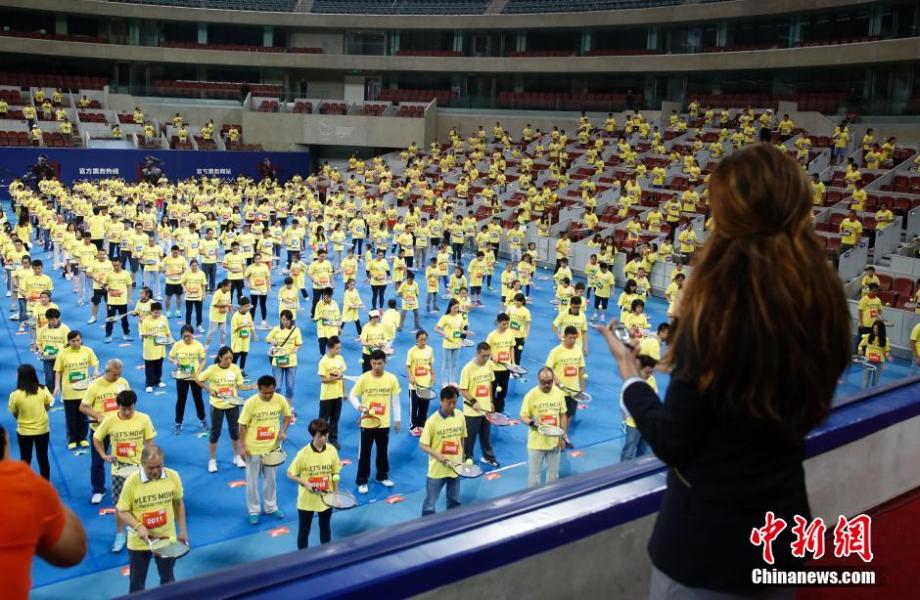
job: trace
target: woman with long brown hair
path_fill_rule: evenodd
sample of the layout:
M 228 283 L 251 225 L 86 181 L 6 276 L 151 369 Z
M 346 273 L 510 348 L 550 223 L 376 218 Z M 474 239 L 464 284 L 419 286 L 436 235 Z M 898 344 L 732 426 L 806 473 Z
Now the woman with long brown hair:
M 751 579 L 752 568 L 796 569 L 802 565 L 789 551 L 795 514 L 811 520 L 803 468 L 805 434 L 827 417 L 836 383 L 850 358 L 849 315 L 841 283 L 827 262 L 811 225 L 811 193 L 804 173 L 794 160 L 767 144 L 757 144 L 723 158 L 713 172 L 709 186 L 713 226 L 680 302 L 668 359 L 674 369 L 664 404 L 641 378 L 638 357 L 606 327 L 599 326 L 624 378 L 623 399 L 641 434 L 658 457 L 669 466 L 667 490 L 648 547 L 653 566 L 651 598 L 703 598 L 716 591 L 745 597 L 755 589 Z M 762 548 L 750 542 L 752 529 L 763 527 L 767 510 L 789 525 L 773 543 L 776 564 L 768 565 L 762 559 Z M 768 597 L 792 597 L 793 590 L 770 590 Z

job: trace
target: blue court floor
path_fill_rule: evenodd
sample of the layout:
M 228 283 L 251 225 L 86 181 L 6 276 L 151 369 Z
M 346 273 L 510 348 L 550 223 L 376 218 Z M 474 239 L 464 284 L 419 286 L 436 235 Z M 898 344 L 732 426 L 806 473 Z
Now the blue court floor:
M 84 342 L 98 354 L 101 364 L 115 356 L 126 362 L 124 375 L 140 397 L 138 409 L 149 414 L 157 428 L 157 441 L 166 451 L 166 465 L 180 472 L 185 486 L 189 533 L 193 551 L 177 564 L 177 577 L 186 578 L 249 561 L 296 550 L 296 486 L 279 472 L 279 504 L 288 517 L 282 521 L 263 518 L 259 526 L 248 525 L 242 469 L 232 466 L 229 439 L 224 431 L 218 450 L 219 473 L 207 474 L 207 439 L 200 434 L 192 405 L 186 408 L 185 430 L 178 436 L 173 433 L 175 392 L 172 384 L 149 395 L 143 391 L 143 366 L 139 339 L 129 344 L 121 343 L 118 329 L 113 344 L 103 344 L 103 324 L 87 325 L 89 306 L 78 307 L 69 282 L 56 272 L 54 301 L 60 305 L 66 325 L 83 332 Z M 51 414 L 52 481 L 64 502 L 80 516 L 89 536 L 89 553 L 80 565 L 63 571 L 36 560 L 32 570 L 34 598 L 102 598 L 127 593 L 127 553 L 114 554 L 109 551 L 115 529 L 110 496 L 100 505 L 90 505 L 89 454 L 75 455 L 66 449 L 64 412 L 57 405 Z M 600 336 L 592 331 L 587 361 L 588 387 L 595 400 L 578 413 L 571 435 L 576 450 L 565 453 L 561 469 L 562 477 L 617 462 L 622 445 L 618 399 L 620 378 Z M 427 458 L 406 428 L 390 437 L 391 477 L 397 485 L 389 490 L 372 481 L 369 495 L 360 496 L 360 507 L 334 515 L 333 540 L 419 517 L 424 491 Z M 464 503 L 500 496 L 526 487 L 526 429 L 521 425 L 493 429 L 493 443 L 501 468 L 483 478 L 463 481 L 461 498 Z M 314 324 L 306 320 L 306 309 L 297 320 L 305 339 L 300 352 L 295 403 L 299 419 L 289 432 L 290 453 L 308 443 L 307 424 L 318 412 L 318 378 L 314 369 L 319 357 Z M 530 307 L 535 322 L 521 362 L 534 373 L 557 342 L 549 327 L 557 308 L 551 305 L 552 281 L 537 281 Z M 29 350 L 29 336 L 17 334 L 18 323 L 9 319 L 10 311 L 2 310 L 0 316 L 7 360 L 0 362 L 0 380 L 8 382 L 4 392 L 12 391 L 16 366 L 25 361 L 40 366 Z M 342 483 L 355 494 L 354 477 L 358 437 L 357 414 L 345 405 L 340 429 L 341 457 L 354 462 L 344 468 Z M 484 290 L 485 307 L 473 310 L 470 326 L 479 341 L 491 331 L 499 303 L 497 279 L 494 291 Z M 256 342 L 250 354 L 247 371 L 253 379 L 270 371 L 265 342 Z M 351 374 L 360 374 L 359 348 L 352 325 L 343 334 L 344 355 Z M 414 341 L 410 323 L 398 337 L 391 372 L 404 373 L 404 355 Z M 512 382 L 505 412 L 516 417 L 523 395 L 535 384 L 533 373 L 528 381 Z M 665 319 L 665 303 L 657 298 L 650 300 L 648 310 L 654 328 Z M 861 372 L 853 368 L 837 393 L 850 394 L 861 387 Z M 905 362 L 887 368 L 883 382 L 906 375 Z M 422 327 L 431 332 L 441 313 L 422 313 Z M 0 421 L 11 433 L 16 426 L 8 411 L 1 411 Z M 269 324 L 277 313 L 277 298 L 269 299 Z M 402 390 L 404 425 L 408 414 L 408 391 Z M 39 250 L 32 255 L 50 266 L 51 258 Z M 475 349 L 462 350 L 461 364 L 471 359 Z M 363 299 L 370 306 L 370 292 L 359 283 Z M 171 319 L 175 336 L 185 320 Z M 668 377 L 657 375 L 660 389 L 665 390 Z M 156 585 L 155 568 L 151 571 L 147 586 Z M 432 336 L 440 362 L 440 338 Z M 319 544 L 315 525 L 310 544 Z M 277 287 L 283 276 L 276 270 L 274 278 Z M 334 296 L 341 303 L 341 285 Z

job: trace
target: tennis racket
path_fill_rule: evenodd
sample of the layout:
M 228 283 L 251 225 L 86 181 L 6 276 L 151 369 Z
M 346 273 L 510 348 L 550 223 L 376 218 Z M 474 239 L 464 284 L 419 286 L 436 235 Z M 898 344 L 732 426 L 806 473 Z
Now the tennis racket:
M 113 475 L 119 477 L 123 478 L 127 478 L 133 474 L 140 471 L 140 465 L 127 463 L 116 463 L 116 467 L 113 472 Z
M 460 340 L 460 346 L 463 347 L 473 347 L 475 344 L 475 342 L 471 340 L 465 338 Z
M 450 463 L 451 468 L 461 477 L 466 478 L 477 478 L 484 474 L 481 467 L 475 464 L 459 463 Z
M 174 538 L 148 538 L 147 541 L 151 551 L 157 558 L 165 558 L 178 559 L 183 557 L 190 552 L 190 545 L 186 542 L 177 540 Z
M 436 392 L 432 388 L 428 387 L 421 386 L 417 384 L 415 389 L 416 395 L 419 399 L 426 400 L 430 400 L 436 397 Z
M 106 318 L 105 321 L 107 323 L 113 323 L 119 320 L 123 319 L 127 317 L 133 313 L 122 313 L 124 314 L 111 316 Z
M 88 378 L 82 380 L 73 382 L 71 384 L 71 388 L 76 391 L 85 391 L 89 386 L 90 382 Z
M 571 397 L 577 401 L 586 404 L 592 402 L 592 396 L 588 392 L 584 391 L 580 391 L 561 384 L 557 386 L 567 395 Z
M 180 369 L 173 369 L 170 374 L 173 379 L 180 380 L 187 380 L 193 377 L 194 373 L 193 372 Z
M 560 427 L 554 425 L 544 424 L 539 424 L 536 428 L 538 432 L 542 435 L 550 437 L 563 437 L 565 434 L 565 430 Z
M 217 394 L 216 396 L 222 401 L 232 406 L 242 406 L 245 402 L 243 398 L 237 395 L 227 395 Z
M 492 411 L 485 411 L 477 408 L 467 401 L 463 402 L 474 410 L 484 415 L 487 421 L 494 425 L 503 427 L 512 425 L 512 419 L 503 413 Z
M 342 378 L 343 380 L 348 381 L 352 383 L 356 383 L 360 377 L 361 376 L 353 375 L 343 375 Z
M 348 492 L 340 490 L 328 491 L 321 491 L 310 488 L 311 493 L 318 494 L 324 505 L 337 510 L 347 510 L 356 507 L 358 503 L 354 495 Z
M 170 344 L 171 342 L 169 337 L 165 336 L 155 336 L 154 341 L 155 344 L 158 345 L 165 346 Z
M 382 423 L 381 419 L 379 417 L 370 414 L 366 412 L 361 412 L 359 419 L 359 427 L 362 428 L 372 429 L 380 427 Z
M 504 365 L 510 373 L 512 377 L 517 378 L 522 378 L 528 374 L 528 369 L 519 365 L 512 363 L 508 363 Z

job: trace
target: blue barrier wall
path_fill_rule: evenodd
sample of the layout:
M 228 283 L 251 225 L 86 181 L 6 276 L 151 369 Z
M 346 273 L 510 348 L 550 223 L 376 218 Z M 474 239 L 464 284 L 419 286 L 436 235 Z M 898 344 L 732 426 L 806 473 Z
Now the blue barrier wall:
M 281 596 L 301 598 L 388 598 L 418 596 L 422 598 L 519 597 L 574 597 L 577 589 L 591 588 L 584 580 L 596 579 L 610 597 L 626 588 L 625 598 L 645 595 L 649 565 L 643 548 L 665 486 L 664 467 L 655 457 L 644 458 L 568 478 L 557 483 L 345 539 L 325 546 L 247 564 L 142 593 L 131 598 L 276 598 Z M 838 402 L 828 421 L 810 434 L 806 446 L 809 462 L 820 461 L 818 469 L 829 470 L 836 455 L 842 472 L 873 469 L 878 475 L 877 487 L 888 484 L 886 500 L 906 491 L 895 487 L 886 468 L 899 460 L 915 463 L 915 448 L 903 440 L 917 438 L 920 410 L 920 378 L 916 377 Z M 861 443 L 886 437 L 889 445 L 909 456 L 888 456 L 860 447 Z M 841 497 L 851 481 L 838 477 L 834 484 Z M 583 544 L 593 539 L 596 545 L 586 552 Z M 908 477 L 906 484 L 916 486 L 920 479 Z M 849 509 L 858 513 L 868 507 L 851 505 Z M 868 465 L 854 459 L 853 452 L 859 453 Z M 626 574 L 620 574 L 619 562 L 627 565 Z M 531 564 L 526 573 L 513 567 Z M 812 506 L 816 515 L 826 506 Z M 566 548 L 578 548 L 566 556 Z
M 280 180 L 284 181 L 298 174 L 305 177 L 310 173 L 310 155 L 306 152 L 254 152 L 106 149 L 16 148 L 0 148 L 0 185 L 7 186 L 13 177 L 22 177 L 37 161 L 40 155 L 45 155 L 62 182 L 69 185 L 75 180 L 82 179 L 90 180 L 111 177 L 121 177 L 128 181 L 138 181 L 145 157 L 152 156 L 158 159 L 165 176 L 171 179 L 205 176 L 229 179 L 242 175 L 259 179 L 259 165 L 268 157 Z

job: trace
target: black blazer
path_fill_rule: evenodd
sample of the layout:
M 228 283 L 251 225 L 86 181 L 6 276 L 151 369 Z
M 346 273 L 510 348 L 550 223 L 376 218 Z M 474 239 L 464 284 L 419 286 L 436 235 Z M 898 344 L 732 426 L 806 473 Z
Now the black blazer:
M 757 568 L 798 569 L 805 560 L 792 557 L 790 545 L 794 538 L 791 532 L 796 514 L 811 520 L 802 463 L 805 457 L 803 443 L 790 443 L 778 427 L 744 416 L 726 416 L 718 414 L 710 399 L 699 394 L 692 383 L 672 377 L 664 404 L 646 383 L 633 383 L 624 391 L 624 402 L 642 434 L 658 458 L 668 465 L 667 487 L 648 547 L 651 560 L 656 567 L 676 581 L 689 586 L 729 592 L 739 592 L 757 588 L 751 582 L 751 570 Z M 762 547 L 750 543 L 752 529 L 763 527 L 767 510 L 786 521 L 787 527 L 772 544 L 775 564 L 769 565 L 762 560 Z

